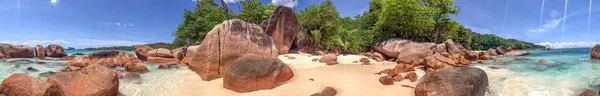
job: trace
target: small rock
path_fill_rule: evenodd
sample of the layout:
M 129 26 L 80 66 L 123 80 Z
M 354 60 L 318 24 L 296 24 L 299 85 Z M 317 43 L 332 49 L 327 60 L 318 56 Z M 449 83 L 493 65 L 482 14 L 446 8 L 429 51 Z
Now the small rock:
M 325 65 L 336 65 L 340 63 L 336 61 L 330 61 L 325 63 L 327 64 Z
M 533 59 L 527 58 L 515 58 L 515 60 L 520 61 L 528 61 Z
M 386 74 L 392 70 L 389 68 L 382 70 L 374 74 L 380 75 L 386 73 Z
M 314 81 L 314 79 L 313 78 L 309 78 L 310 81 Z
M 42 78 L 46 79 L 52 75 L 53 75 L 57 72 L 50 71 L 46 71 L 48 72 L 40 73 L 38 77 L 38 78 Z
M 390 77 L 386 76 L 383 76 L 379 78 L 379 82 L 383 85 L 393 85 L 394 83 L 394 79 Z
M 25 70 L 28 71 L 33 72 L 37 72 L 40 71 L 36 69 L 31 67 L 29 67 Z
M 297 58 L 293 57 L 289 56 L 291 57 L 286 58 L 292 60 Z
M 579 91 L 579 95 L 577 96 L 595 96 L 598 94 L 596 92 L 590 89 L 586 88 L 584 89 L 580 92 Z
M 122 72 L 114 71 L 117 76 L 117 78 L 122 78 L 123 77 L 121 73 Z
M 500 68 L 495 66 L 491 66 L 487 68 L 496 69 L 500 69 Z
M 335 96 L 337 93 L 337 91 L 331 87 L 326 87 L 322 92 L 313 94 L 309 96 Z
M 40 64 L 46 64 L 46 62 L 42 61 L 38 61 L 35 63 Z
M 483 60 L 478 60 L 478 63 L 481 64 L 485 64 Z
M 405 78 L 400 74 L 397 75 L 393 77 L 394 81 L 399 82 L 403 80 Z
M 537 64 L 546 64 L 547 62 L 543 59 L 542 59 L 538 61 Z
M 414 72 L 410 72 L 410 74 L 409 72 L 405 78 L 404 76 L 404 79 L 408 79 L 412 82 L 415 82 L 418 78 L 417 74 Z
M 359 61 L 362 63 L 370 63 L 370 59 L 369 61 L 368 58 L 361 58 Z
M 317 58 L 312 59 L 313 62 L 316 62 L 320 60 Z
M 359 63 L 359 61 L 352 61 L 352 63 Z
M 162 69 L 166 69 L 175 68 L 179 68 L 181 67 L 177 64 L 162 64 L 157 68 Z

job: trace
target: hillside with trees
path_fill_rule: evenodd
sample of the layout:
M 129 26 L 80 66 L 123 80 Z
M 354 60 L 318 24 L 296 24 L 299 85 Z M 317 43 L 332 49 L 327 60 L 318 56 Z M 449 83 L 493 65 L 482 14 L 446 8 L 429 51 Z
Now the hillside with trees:
M 304 30 L 298 34 L 298 38 L 309 37 L 314 44 L 326 50 L 332 50 L 342 48 L 347 52 L 356 53 L 363 51 L 367 51 L 373 43 L 391 38 L 397 38 L 406 39 L 418 42 L 429 42 L 440 43 L 445 40 L 450 39 L 461 44 L 466 48 L 472 50 L 484 50 L 502 45 L 516 49 L 524 49 L 545 48 L 539 45 L 514 39 L 508 39 L 497 36 L 493 34 L 482 34 L 475 32 L 456 21 L 452 20 L 449 16 L 458 14 L 461 11 L 453 4 L 454 0 L 370 0 L 370 6 L 369 10 L 353 17 L 341 17 L 334 4 L 331 0 L 327 0 L 318 4 L 312 4 L 301 10 L 295 9 L 300 23 Z M 173 47 L 197 45 L 201 42 L 206 34 L 216 25 L 228 19 L 241 19 L 259 25 L 264 20 L 268 19 L 275 7 L 273 4 L 261 4 L 259 0 L 244 0 L 240 1 L 242 9 L 236 14 L 219 5 L 212 0 L 197 0 L 197 7 L 193 10 L 185 10 L 183 14 L 183 21 L 178 27 L 174 34 L 176 38 L 173 42 Z

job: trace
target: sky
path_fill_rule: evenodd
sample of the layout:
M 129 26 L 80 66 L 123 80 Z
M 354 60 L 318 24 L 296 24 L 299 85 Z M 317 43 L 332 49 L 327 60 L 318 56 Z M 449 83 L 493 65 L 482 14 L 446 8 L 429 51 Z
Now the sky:
M 0 43 L 8 43 L 32 46 L 39 44 L 46 45 L 50 43 L 58 44 L 69 47 L 81 48 L 111 46 L 127 46 L 137 44 L 143 44 L 159 42 L 171 42 L 175 38 L 172 34 L 181 22 L 184 9 L 193 10 L 196 6 L 196 0 L 72 0 L 0 0 Z M 591 12 L 589 0 L 571 0 L 567 2 L 559 0 L 455 0 L 455 5 L 460 8 L 459 13 L 450 17 L 464 25 L 464 26 L 480 33 L 493 34 L 506 38 L 512 38 L 542 45 L 551 46 L 558 48 L 571 47 L 592 47 L 600 37 L 600 33 L 595 30 L 600 30 L 600 18 L 596 18 L 600 10 L 599 2 L 593 2 Z M 353 17 L 369 9 L 369 0 L 332 0 L 341 16 L 348 16 Z M 322 2 L 324 0 L 259 0 L 264 4 L 273 3 L 294 8 L 296 10 L 302 10 L 308 5 Z M 241 5 L 235 0 L 224 0 L 232 10 L 237 12 Z M 588 16 L 592 17 L 588 28 Z

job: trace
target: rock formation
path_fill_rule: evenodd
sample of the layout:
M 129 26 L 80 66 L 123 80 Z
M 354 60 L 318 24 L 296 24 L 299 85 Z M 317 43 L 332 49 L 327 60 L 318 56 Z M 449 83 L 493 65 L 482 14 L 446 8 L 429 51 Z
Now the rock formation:
M 97 65 L 95 64 L 111 67 L 118 66 L 122 66 L 123 64 L 130 63 L 136 63 L 143 62 L 137 58 L 132 54 L 124 52 L 121 52 L 113 50 L 101 50 L 103 51 L 96 52 L 79 57 L 74 57 L 76 58 L 72 60 L 68 62 L 67 61 L 67 65 L 74 66 L 85 67 L 91 65 Z
M 0 87 L 0 95 L 3 94 L 9 96 L 52 96 L 53 92 L 48 89 L 53 85 L 51 83 L 41 80 L 32 77 L 25 74 L 21 74 L 17 73 L 18 74 L 14 74 L 7 78 L 2 81 L 2 85 Z
M 34 50 L 36 54 L 36 57 L 42 59 L 44 59 L 46 56 L 46 52 L 42 45 L 39 45 L 39 44 L 35 46 Z
M 447 68 L 436 70 L 434 72 L 426 74 L 422 79 L 424 79 L 416 86 L 415 91 L 415 96 L 484 96 L 487 90 L 488 85 L 488 78 L 486 73 L 482 70 L 477 68 L 465 67 L 459 67 L 457 68 Z
M 53 44 L 49 44 L 49 45 L 45 47 L 46 55 L 47 57 L 51 57 L 60 58 L 67 56 L 68 54 L 65 52 L 63 47 L 59 45 Z
M 278 51 L 272 38 L 267 35 L 260 27 L 254 24 L 248 23 L 238 19 L 231 20 L 227 20 L 222 23 L 215 26 L 211 31 L 207 33 L 205 38 L 197 49 L 193 57 L 190 62 L 189 67 L 201 76 L 203 80 L 207 81 L 216 79 L 222 77 L 227 71 L 232 62 L 238 58 L 246 54 L 255 54 L 270 57 L 277 58 Z
M 596 44 L 592 49 L 590 54 L 592 55 L 590 55 L 591 59 L 600 59 L 600 44 Z
M 294 75 L 290 67 L 289 67 L 278 59 L 268 56 L 264 56 L 252 54 L 247 54 L 240 57 L 232 63 L 226 72 L 223 81 L 223 87 L 238 92 L 248 92 L 266 89 L 271 89 L 283 84 L 287 81 L 291 79 Z
M 153 49 L 153 48 L 147 45 L 135 45 L 135 49 L 136 47 L 135 51 L 136 55 L 140 60 L 145 61 L 147 60 L 148 54 L 147 55 L 148 51 L 149 51 Z
M 287 54 L 299 31 L 300 31 L 300 27 L 301 27 L 293 9 L 283 6 L 278 6 L 273 12 L 271 16 L 267 21 L 265 27 L 267 28 L 263 28 L 266 34 L 267 34 L 272 37 L 275 42 L 276 47 L 278 50 L 279 54 Z
M 66 72 L 61 72 L 53 75 L 49 77 L 47 81 L 54 85 L 49 89 L 56 92 L 58 96 L 117 96 L 119 92 L 119 82 L 116 73 L 109 68 L 96 64 L 94 64 L 84 68 L 80 71 Z

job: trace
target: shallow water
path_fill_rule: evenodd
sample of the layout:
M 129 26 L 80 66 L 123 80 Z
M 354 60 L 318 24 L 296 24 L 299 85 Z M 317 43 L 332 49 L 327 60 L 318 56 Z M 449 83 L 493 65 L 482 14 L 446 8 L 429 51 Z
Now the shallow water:
M 534 59 L 529 61 L 516 61 L 514 57 L 498 57 L 503 61 L 512 60 L 513 64 L 505 65 L 495 65 L 492 60 L 485 61 L 487 64 L 475 64 L 475 67 L 485 70 L 488 76 L 490 87 L 489 96 L 567 96 L 576 95 L 582 88 L 589 88 L 594 90 L 598 90 L 600 86 L 600 61 L 596 60 L 590 60 L 589 55 L 591 48 L 572 48 L 568 49 L 560 49 L 547 51 L 535 50 L 531 50 L 532 54 L 528 56 L 520 56 L 518 57 Z M 548 63 L 544 65 L 539 65 L 535 64 L 541 59 L 545 59 Z M 500 69 L 491 69 L 490 66 L 500 67 Z M 562 50 L 563 54 L 559 54 Z

